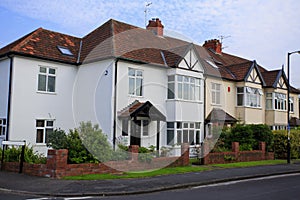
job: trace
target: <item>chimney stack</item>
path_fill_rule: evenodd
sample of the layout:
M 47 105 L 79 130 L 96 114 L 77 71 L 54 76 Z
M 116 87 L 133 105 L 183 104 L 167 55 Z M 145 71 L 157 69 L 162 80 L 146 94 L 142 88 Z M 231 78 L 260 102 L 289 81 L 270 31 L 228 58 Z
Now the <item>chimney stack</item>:
M 156 18 L 156 19 L 149 20 L 149 23 L 146 28 L 147 30 L 151 30 L 155 35 L 159 36 L 163 36 L 163 30 L 164 26 L 162 25 L 161 20 L 158 19 L 160 18 Z
M 205 44 L 204 42 L 203 47 L 205 47 L 207 49 L 212 49 L 215 53 L 220 54 L 222 54 L 222 43 L 217 39 L 213 39 L 211 40 L 205 41 Z

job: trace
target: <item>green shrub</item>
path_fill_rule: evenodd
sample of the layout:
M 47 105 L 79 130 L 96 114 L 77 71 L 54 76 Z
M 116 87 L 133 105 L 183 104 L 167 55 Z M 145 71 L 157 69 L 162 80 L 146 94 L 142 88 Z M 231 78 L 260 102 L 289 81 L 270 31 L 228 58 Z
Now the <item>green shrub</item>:
M 279 159 L 287 158 L 287 131 L 285 130 L 276 130 L 278 131 L 273 131 L 274 135 L 274 146 L 275 158 L 281 158 Z M 292 159 L 296 159 L 300 158 L 300 130 L 291 130 L 290 132 L 291 152 L 291 157 Z
M 25 146 L 24 156 L 24 160 L 26 163 L 35 164 L 45 164 L 47 159 L 46 157 L 41 154 L 34 152 L 33 147 L 31 147 Z M 5 150 L 5 154 L 4 158 L 5 162 L 19 162 L 22 150 L 22 148 L 21 146 L 16 148 L 17 147 L 11 146 L 13 147 L 10 147 Z M 2 149 L 0 149 L 0 155 L 2 155 Z

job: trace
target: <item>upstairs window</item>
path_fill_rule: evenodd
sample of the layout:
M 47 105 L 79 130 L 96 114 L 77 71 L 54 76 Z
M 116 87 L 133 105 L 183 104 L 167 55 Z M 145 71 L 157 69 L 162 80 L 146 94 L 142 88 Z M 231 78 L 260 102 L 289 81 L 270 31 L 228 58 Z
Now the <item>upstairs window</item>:
M 53 68 L 40 66 L 39 70 L 38 79 L 38 91 L 45 92 L 53 93 L 55 92 L 56 74 L 56 69 Z
M 290 96 L 289 103 L 290 112 L 294 112 L 294 99 L 295 98 L 291 97 Z
M 69 56 L 74 56 L 72 52 L 70 51 L 71 50 L 66 47 L 61 46 L 57 46 L 58 50 L 62 53 L 61 54 Z
M 274 93 L 274 104 L 275 110 L 281 110 L 286 111 L 287 109 L 286 104 L 287 106 L 287 99 L 285 94 L 279 93 Z
M 47 135 L 53 132 L 53 127 L 54 121 L 52 120 L 42 120 L 38 119 L 37 121 L 36 119 L 36 143 L 40 143 L 45 144 L 47 141 Z
M 178 99 L 182 100 L 199 101 L 201 100 L 201 82 L 199 78 L 191 77 L 180 75 L 171 75 L 173 76 L 168 76 L 168 93 L 167 95 L 168 99 Z
M 128 69 L 129 85 L 129 95 L 139 96 L 143 96 L 143 71 L 141 70 L 130 68 Z
M 263 94 L 262 90 L 260 89 L 249 87 L 238 87 L 237 90 L 237 105 L 240 106 L 246 106 L 256 108 L 260 108 L 261 106 L 261 97 Z
M 211 86 L 211 90 L 212 104 L 220 105 L 221 101 L 220 102 L 221 94 L 221 89 L 220 91 L 221 85 L 216 83 L 212 83 Z

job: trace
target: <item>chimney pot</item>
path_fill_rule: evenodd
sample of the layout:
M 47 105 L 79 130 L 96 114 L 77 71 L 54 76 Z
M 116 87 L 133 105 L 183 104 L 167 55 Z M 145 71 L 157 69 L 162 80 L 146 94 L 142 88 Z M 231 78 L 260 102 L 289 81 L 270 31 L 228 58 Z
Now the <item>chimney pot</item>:
M 149 23 L 146 28 L 147 30 L 151 30 L 154 34 L 159 36 L 163 36 L 163 30 L 164 26 L 162 25 L 161 20 L 158 19 L 160 18 L 152 18 L 152 20 L 149 20 Z
M 205 41 L 205 44 L 204 42 L 203 47 L 205 47 L 207 49 L 212 49 L 215 53 L 220 54 L 222 54 L 222 43 L 219 43 L 221 42 L 217 39 L 210 39 L 212 40 Z

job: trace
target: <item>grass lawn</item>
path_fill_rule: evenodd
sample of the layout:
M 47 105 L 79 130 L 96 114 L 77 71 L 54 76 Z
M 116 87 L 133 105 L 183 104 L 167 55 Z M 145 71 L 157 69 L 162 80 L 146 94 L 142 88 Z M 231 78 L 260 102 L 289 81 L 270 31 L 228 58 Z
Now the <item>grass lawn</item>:
M 192 172 L 199 172 L 209 170 L 213 170 L 225 168 L 235 168 L 246 167 L 259 166 L 268 165 L 285 164 L 287 160 L 266 160 L 262 161 L 242 162 L 234 163 L 222 164 L 204 165 L 192 166 L 192 165 L 184 167 L 166 168 L 160 169 L 153 171 L 149 171 L 129 172 L 125 172 L 122 174 L 96 174 L 77 176 L 71 176 L 65 177 L 62 179 L 71 180 L 96 180 L 111 179 L 144 178 L 164 175 L 175 174 L 185 173 Z

